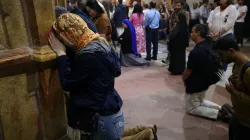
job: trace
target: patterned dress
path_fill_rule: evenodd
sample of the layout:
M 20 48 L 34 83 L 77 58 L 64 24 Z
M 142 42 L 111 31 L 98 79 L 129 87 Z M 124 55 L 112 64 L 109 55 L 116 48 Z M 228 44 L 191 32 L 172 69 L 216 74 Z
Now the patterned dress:
M 142 14 L 135 13 L 131 15 L 130 20 L 130 21 L 134 26 L 136 32 L 136 36 L 137 50 L 139 54 L 144 53 L 146 51 L 146 47 L 145 34 L 143 26 L 143 21 L 144 17 L 143 14 Z

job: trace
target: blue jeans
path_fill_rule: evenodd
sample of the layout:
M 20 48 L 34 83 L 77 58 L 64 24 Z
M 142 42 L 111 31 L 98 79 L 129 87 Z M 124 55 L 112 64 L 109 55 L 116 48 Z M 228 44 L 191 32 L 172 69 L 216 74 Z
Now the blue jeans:
M 147 54 L 146 58 L 151 59 L 151 42 L 153 45 L 153 57 L 156 58 L 157 58 L 158 50 L 158 29 L 149 29 L 146 33 L 146 48 Z
M 93 135 L 93 140 L 120 140 L 122 138 L 125 125 L 124 116 L 122 111 L 119 111 L 119 112 L 110 116 L 101 116 L 99 122 L 99 127 L 97 133 Z

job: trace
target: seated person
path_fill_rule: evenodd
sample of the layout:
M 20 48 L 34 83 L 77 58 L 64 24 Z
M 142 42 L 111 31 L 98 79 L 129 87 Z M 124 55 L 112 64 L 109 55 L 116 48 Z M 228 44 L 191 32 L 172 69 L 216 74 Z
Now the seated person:
M 118 40 L 121 45 L 121 49 L 120 54 L 121 64 L 124 66 L 138 66 L 149 65 L 149 62 L 146 61 L 138 55 L 136 44 L 136 36 L 134 27 L 131 22 L 127 19 L 123 20 L 123 25 L 124 31 L 121 36 L 120 36 Z

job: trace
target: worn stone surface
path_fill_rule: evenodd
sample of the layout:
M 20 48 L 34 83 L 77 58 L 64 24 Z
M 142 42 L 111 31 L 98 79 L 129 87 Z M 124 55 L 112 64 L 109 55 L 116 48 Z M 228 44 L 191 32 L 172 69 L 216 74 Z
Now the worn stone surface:
M 0 33 L 0 39 L 5 45 L 6 43 L 6 35 L 9 42 L 11 44 L 7 44 L 9 48 L 26 47 L 29 45 L 28 40 L 25 24 L 23 14 L 23 12 L 20 0 L 1 0 L 0 3 L 1 7 L 0 5 L 1 14 L 0 12 L 2 18 L 0 18 L 0 28 L 5 28 L 4 33 Z
M 3 128 L 4 140 L 35 140 L 37 136 L 39 125 L 38 127 L 39 117 L 37 106 L 37 102 L 36 99 L 35 92 L 27 92 L 27 85 L 28 83 L 26 74 L 21 74 L 19 75 L 4 77 L 0 78 L 0 96 L 1 94 L 0 103 L 0 112 L 2 127 Z

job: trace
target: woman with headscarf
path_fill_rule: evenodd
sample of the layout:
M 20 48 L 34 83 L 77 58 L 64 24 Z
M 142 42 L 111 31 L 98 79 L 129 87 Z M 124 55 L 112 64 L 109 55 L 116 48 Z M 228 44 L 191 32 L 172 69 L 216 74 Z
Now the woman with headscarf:
M 94 23 L 97 29 L 99 34 L 103 37 L 105 37 L 107 41 L 111 41 L 112 39 L 112 27 L 110 21 L 110 20 L 103 5 L 97 0 L 88 0 L 86 4 L 86 8 Z
M 141 56 L 141 53 L 144 53 L 146 51 L 146 47 L 145 34 L 143 26 L 144 19 L 143 10 L 142 6 L 139 4 L 137 4 L 134 6 L 133 13 L 130 18 L 130 21 L 133 25 L 135 29 L 136 35 L 136 43 L 139 56 Z
M 169 72 L 171 72 L 171 74 L 178 75 L 183 73 L 185 69 L 186 65 L 186 47 L 188 47 L 189 41 L 189 37 L 188 28 L 186 20 L 186 16 L 182 13 L 179 13 L 177 17 L 177 23 L 173 30 L 172 31 L 169 36 L 169 49 L 171 56 L 170 54 L 170 59 Z
M 90 135 L 91 139 L 96 140 L 106 139 L 111 140 L 121 139 L 124 129 L 124 117 L 121 109 L 123 102 L 119 95 L 114 88 L 115 78 L 119 76 L 121 73 L 119 58 L 114 51 L 108 44 L 104 38 L 90 30 L 85 22 L 79 16 L 69 13 L 60 15 L 53 24 L 49 39 L 50 45 L 57 55 L 59 77 L 63 90 L 68 91 L 70 95 L 67 105 L 67 109 L 68 125 L 74 130 L 79 131 L 81 130 Z M 66 49 L 69 49 L 75 52 L 76 56 L 73 61 L 69 61 L 69 56 L 66 55 Z
M 131 22 L 127 19 L 126 19 L 124 20 L 123 21 L 123 25 L 124 31 L 122 35 L 120 36 L 118 40 L 121 45 L 121 51 L 120 55 L 121 63 L 123 66 L 138 66 L 149 65 L 149 63 L 142 58 L 138 56 L 138 53 L 136 45 L 136 36 L 135 29 Z

